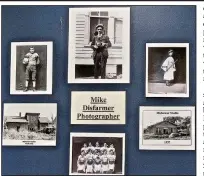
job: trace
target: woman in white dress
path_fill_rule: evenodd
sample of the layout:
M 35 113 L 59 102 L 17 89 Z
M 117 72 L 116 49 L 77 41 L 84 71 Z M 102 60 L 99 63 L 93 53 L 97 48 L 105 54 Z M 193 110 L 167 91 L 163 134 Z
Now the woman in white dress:
M 98 152 L 96 152 L 96 155 L 94 157 L 94 172 L 98 174 L 99 173 L 101 173 L 101 160 L 100 153 Z M 96 151 L 96 150 L 95 149 L 95 151 Z
M 86 161 L 85 152 L 83 151 L 81 151 L 81 155 L 78 156 L 77 165 L 77 172 L 80 173 L 85 173 Z
M 168 55 L 169 55 L 163 63 L 161 67 L 161 68 L 164 72 L 164 74 L 163 78 L 166 82 L 167 87 L 168 86 L 172 85 L 169 83 L 174 80 L 174 72 L 176 71 L 175 62 L 173 56 L 173 50 L 169 50 Z
M 94 164 L 93 156 L 91 151 L 90 150 L 86 157 L 86 173 L 93 173 L 93 162 Z
M 116 157 L 115 153 L 113 149 L 112 148 L 109 152 L 108 158 L 109 160 L 109 173 L 114 173 L 115 169 L 115 163 Z
M 101 171 L 103 174 L 107 174 L 109 171 L 109 163 L 108 159 L 107 150 L 104 150 L 103 153 L 104 153 L 101 157 L 102 162 Z

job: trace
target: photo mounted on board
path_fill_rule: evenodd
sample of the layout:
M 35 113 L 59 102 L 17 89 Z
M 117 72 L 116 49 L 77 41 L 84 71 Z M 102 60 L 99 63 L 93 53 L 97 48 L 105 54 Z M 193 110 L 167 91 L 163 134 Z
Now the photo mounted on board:
M 55 103 L 6 103 L 4 104 L 3 125 L 3 137 L 2 144 L 5 146 L 56 146 L 57 121 L 57 104 Z
M 125 133 L 70 133 L 70 163 L 69 174 L 72 175 L 124 175 L 125 171 Z
M 173 107 L 165 106 L 161 107 L 147 106 L 140 106 L 140 138 L 139 149 L 142 150 L 195 150 L 195 107 L 191 106 L 183 106 Z
M 69 54 L 68 63 L 68 83 L 129 83 L 130 65 L 129 67 L 130 53 L 129 45 L 130 41 L 130 8 L 127 7 L 123 8 L 100 8 L 97 7 L 93 8 L 73 8 L 69 9 L 69 47 L 68 56 Z
M 147 43 L 146 46 L 146 97 L 189 97 L 189 43 Z
M 53 47 L 53 43 L 51 42 L 12 42 L 11 45 L 11 71 L 10 90 L 10 94 L 26 94 L 24 95 L 31 94 L 52 94 L 52 73 Z

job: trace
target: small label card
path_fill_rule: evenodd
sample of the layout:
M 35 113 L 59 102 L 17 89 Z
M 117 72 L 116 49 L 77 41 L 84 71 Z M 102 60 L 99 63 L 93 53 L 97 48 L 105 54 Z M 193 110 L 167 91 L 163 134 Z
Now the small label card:
M 124 91 L 74 91 L 72 92 L 71 115 L 71 124 L 125 124 L 125 114 L 126 96 L 126 92 Z

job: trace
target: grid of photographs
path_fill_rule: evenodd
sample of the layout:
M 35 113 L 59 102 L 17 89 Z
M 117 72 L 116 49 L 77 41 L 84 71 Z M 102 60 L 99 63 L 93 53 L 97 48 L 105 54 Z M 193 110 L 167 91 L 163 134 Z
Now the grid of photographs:
M 130 7 L 122 7 L 118 8 L 114 7 L 102 8 L 69 8 L 68 77 L 68 84 L 73 83 L 85 83 L 89 84 L 96 83 L 130 83 Z M 169 107 L 161 106 L 140 106 L 139 125 L 139 150 L 195 150 L 195 106 L 178 106 L 174 105 Z M 125 175 L 125 133 L 118 133 L 70 132 L 69 175 Z M 190 48 L 189 43 L 165 43 L 146 43 L 146 80 L 145 84 L 146 97 L 167 97 L 189 97 L 189 54 Z M 2 146 L 56 146 L 57 130 L 57 103 L 4 103 L 3 116 Z M 25 42 L 11 42 L 11 50 L 10 95 L 36 95 L 40 94 L 48 95 L 52 95 L 52 83 L 53 41 Z M 114 124 L 126 125 L 126 91 L 85 91 L 87 92 L 72 91 L 71 98 L 71 124 L 81 124 L 85 125 L 94 124 L 110 126 Z

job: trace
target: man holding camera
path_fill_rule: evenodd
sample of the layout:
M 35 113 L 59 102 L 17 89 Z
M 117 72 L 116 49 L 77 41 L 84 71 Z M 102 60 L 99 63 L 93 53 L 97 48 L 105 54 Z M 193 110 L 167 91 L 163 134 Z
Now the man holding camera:
M 96 31 L 94 34 L 94 35 L 93 39 L 91 43 L 91 47 L 93 50 L 94 69 L 94 78 L 97 79 L 98 79 L 99 76 L 101 76 L 101 79 L 105 79 L 106 69 L 106 65 L 108 57 L 108 48 L 112 46 L 108 36 L 104 34 L 104 28 L 103 24 L 98 24 L 96 27 Z

